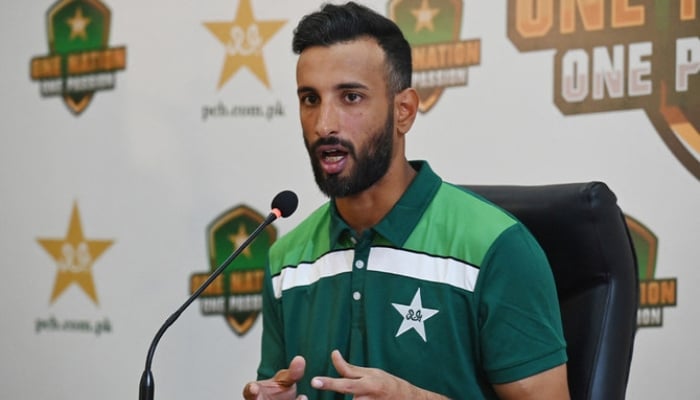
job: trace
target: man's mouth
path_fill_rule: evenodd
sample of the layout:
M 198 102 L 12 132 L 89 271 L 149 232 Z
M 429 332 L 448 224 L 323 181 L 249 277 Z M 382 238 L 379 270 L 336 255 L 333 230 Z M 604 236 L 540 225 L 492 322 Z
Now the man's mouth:
M 346 156 L 347 154 L 346 152 L 342 152 L 338 150 L 331 150 L 329 151 L 324 151 L 321 156 L 324 162 L 330 163 L 334 163 L 339 162 L 342 158 Z
M 337 145 L 329 146 L 320 146 L 317 152 L 321 167 L 325 173 L 329 175 L 338 174 L 344 169 L 347 162 L 349 152 L 342 147 Z

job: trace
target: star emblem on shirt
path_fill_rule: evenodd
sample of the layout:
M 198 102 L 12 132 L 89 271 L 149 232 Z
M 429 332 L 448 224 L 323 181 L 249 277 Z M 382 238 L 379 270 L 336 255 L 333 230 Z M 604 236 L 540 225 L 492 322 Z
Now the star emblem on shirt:
M 403 318 L 395 337 L 397 337 L 412 329 L 418 333 L 426 343 L 427 339 L 424 322 L 439 312 L 438 310 L 425 308 L 422 305 L 422 300 L 420 292 L 420 288 L 418 288 L 410 304 L 406 305 L 394 303 L 391 304 Z

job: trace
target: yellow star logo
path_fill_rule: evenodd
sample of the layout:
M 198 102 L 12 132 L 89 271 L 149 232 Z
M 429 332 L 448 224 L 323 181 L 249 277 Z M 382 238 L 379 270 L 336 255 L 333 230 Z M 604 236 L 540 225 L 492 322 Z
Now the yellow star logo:
M 270 87 L 262 51 L 263 47 L 286 22 L 282 20 L 270 20 L 266 21 L 256 20 L 251 10 L 250 0 L 240 0 L 234 20 L 229 22 L 204 22 L 205 27 L 223 44 L 226 51 L 224 63 L 217 88 L 220 89 L 241 67 L 246 66 L 266 87 Z
M 436 8 L 430 8 L 427 0 L 422 0 L 421 7 L 418 9 L 414 9 L 410 12 L 416 17 L 416 21 L 415 32 L 419 32 L 423 29 L 427 29 L 434 32 L 434 27 L 433 20 L 436 15 L 441 11 Z
M 57 264 L 57 272 L 50 302 L 52 303 L 73 283 L 79 286 L 97 306 L 98 300 L 92 273 L 93 262 L 114 242 L 110 240 L 89 240 L 84 237 L 77 203 L 74 203 L 67 234 L 64 239 L 36 239 L 39 243 L 51 256 Z
M 87 37 L 87 34 L 86 30 L 87 26 L 91 21 L 91 19 L 83 16 L 82 9 L 78 7 L 74 16 L 66 20 L 68 24 L 71 28 L 70 38 L 71 40 L 79 36 L 86 41 Z
M 249 234 L 246 230 L 243 224 L 240 224 L 238 230 L 237 234 L 229 235 L 228 237 L 232 244 L 234 248 L 234 250 L 239 248 L 244 242 L 248 238 Z M 242 254 L 249 258 L 252 256 L 251 251 L 249 246 L 242 251 Z

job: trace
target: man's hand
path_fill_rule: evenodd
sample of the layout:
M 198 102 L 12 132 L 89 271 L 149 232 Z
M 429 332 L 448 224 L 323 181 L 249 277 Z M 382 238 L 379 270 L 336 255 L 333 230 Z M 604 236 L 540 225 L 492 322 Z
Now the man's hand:
M 334 350 L 331 355 L 333 365 L 342 378 L 314 377 L 311 381 L 311 386 L 317 389 L 353 395 L 355 400 L 394 399 L 426 399 L 446 399 L 445 397 L 424 390 L 412 385 L 404 380 L 379 369 L 354 366 L 346 362 L 338 350 Z
M 306 400 L 306 396 L 300 395 L 297 398 L 296 388 L 296 384 L 303 376 L 305 369 L 305 359 L 300 356 L 296 356 L 291 361 L 288 369 L 283 369 L 279 371 L 270 379 L 254 382 L 250 382 L 244 387 L 243 394 L 244 399 L 249 400 Z

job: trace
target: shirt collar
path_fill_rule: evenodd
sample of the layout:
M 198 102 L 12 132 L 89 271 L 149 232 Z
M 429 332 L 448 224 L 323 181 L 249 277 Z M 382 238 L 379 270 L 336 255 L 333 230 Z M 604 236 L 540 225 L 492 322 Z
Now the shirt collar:
M 402 196 L 390 211 L 373 229 L 377 233 L 396 246 L 402 246 L 410 235 L 437 192 L 442 182 L 441 178 L 434 173 L 426 161 L 410 161 L 411 166 L 418 172 L 416 176 Z M 330 203 L 330 242 L 337 245 L 350 236 L 351 229 L 339 215 L 334 200 Z

